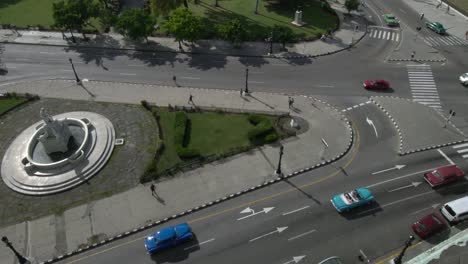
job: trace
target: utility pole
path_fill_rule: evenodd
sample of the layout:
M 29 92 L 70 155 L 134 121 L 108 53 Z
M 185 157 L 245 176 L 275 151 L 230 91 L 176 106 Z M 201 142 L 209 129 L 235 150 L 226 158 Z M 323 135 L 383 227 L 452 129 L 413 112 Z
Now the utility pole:
M 404 247 L 400 253 L 397 257 L 393 259 L 393 263 L 396 264 L 401 264 L 402 262 L 402 257 L 403 257 L 405 252 L 409 246 L 411 246 L 412 243 L 414 239 L 414 236 L 410 235 L 408 240 L 405 242 L 405 246 Z
M 269 51 L 269 55 L 272 55 L 273 53 L 273 43 L 274 33 L 273 29 L 272 29 L 270 37 L 270 44 Z
M 247 67 L 245 73 L 246 74 L 245 77 L 245 94 L 247 95 L 249 94 L 248 85 L 248 76 L 249 70 Z
M 277 168 L 275 172 L 277 175 L 282 176 L 281 163 L 283 154 L 284 146 L 282 145 L 280 146 L 279 159 Z
M 77 84 L 80 84 L 81 82 L 81 81 L 78 76 L 73 63 L 71 58 L 69 58 L 69 62 L 70 62 L 75 76 Z

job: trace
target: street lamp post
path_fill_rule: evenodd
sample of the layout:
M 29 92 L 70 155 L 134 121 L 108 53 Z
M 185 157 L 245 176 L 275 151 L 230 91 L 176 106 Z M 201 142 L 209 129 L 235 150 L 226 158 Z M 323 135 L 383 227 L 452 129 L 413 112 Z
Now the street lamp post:
M 278 175 L 282 175 L 281 167 L 281 163 L 283 154 L 284 146 L 281 145 L 280 147 L 279 158 L 278 165 L 275 173 Z
M 245 82 L 245 94 L 249 94 L 248 85 L 248 76 L 249 70 L 247 67 L 245 73 L 246 73 Z
M 273 41 L 274 35 L 272 34 L 274 34 L 273 30 L 271 31 L 270 40 L 269 55 L 273 54 Z
M 12 245 L 12 244 L 5 235 L 1 239 L 5 244 L 7 247 L 11 249 L 17 258 L 19 263 L 21 264 L 25 264 L 29 262 L 28 260 L 19 253 L 16 250 Z
M 400 253 L 397 257 L 393 259 L 394 264 L 401 264 L 402 262 L 402 257 L 403 257 L 405 252 L 409 246 L 411 246 L 412 243 L 414 239 L 414 236 L 410 235 L 408 240 L 405 242 L 405 246 L 404 247 Z
M 78 84 L 82 82 L 81 81 L 78 76 L 75 69 L 74 65 L 71 58 L 69 58 L 69 62 L 70 62 L 76 79 L 76 81 Z

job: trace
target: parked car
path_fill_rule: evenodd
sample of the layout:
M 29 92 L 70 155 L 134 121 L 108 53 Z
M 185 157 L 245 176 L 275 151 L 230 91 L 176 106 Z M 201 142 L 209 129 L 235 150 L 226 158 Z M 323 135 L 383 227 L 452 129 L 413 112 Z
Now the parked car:
M 333 205 L 338 212 L 344 212 L 364 205 L 369 204 L 375 201 L 374 197 L 370 190 L 362 187 L 363 188 L 358 188 L 349 192 L 338 194 L 332 197 L 331 201 Z
M 468 73 L 464 73 L 466 74 L 462 74 L 459 78 L 460 81 L 462 85 L 468 86 Z
M 465 196 L 465 197 L 454 200 L 444 204 L 440 210 L 443 216 L 448 220 L 451 225 L 456 224 L 462 221 L 467 220 L 468 220 L 468 196 Z
M 445 34 L 446 32 L 446 30 L 442 24 L 438 22 L 426 22 L 426 27 L 439 34 Z
M 399 22 L 393 14 L 384 14 L 383 16 L 385 23 L 389 26 L 398 26 L 399 24 Z
M 431 214 L 425 216 L 416 222 L 412 224 L 412 228 L 415 233 L 420 237 L 424 239 L 428 238 L 437 233 L 445 229 L 447 226 L 445 222 L 441 216 L 435 213 L 431 213 Z
M 169 247 L 173 247 L 177 245 L 190 240 L 194 237 L 190 227 L 187 223 L 182 223 L 175 226 L 170 226 L 162 229 L 150 235 L 145 238 L 145 247 L 147 252 L 151 254 Z
M 458 166 L 454 165 L 448 165 L 436 169 L 432 171 L 424 173 L 424 179 L 428 182 L 431 187 L 436 187 L 451 183 L 452 182 L 456 181 L 461 180 L 464 178 L 465 174 Z
M 363 86 L 365 89 L 374 90 L 384 90 L 390 88 L 390 85 L 388 81 L 380 79 L 376 80 L 366 80 L 363 82 Z

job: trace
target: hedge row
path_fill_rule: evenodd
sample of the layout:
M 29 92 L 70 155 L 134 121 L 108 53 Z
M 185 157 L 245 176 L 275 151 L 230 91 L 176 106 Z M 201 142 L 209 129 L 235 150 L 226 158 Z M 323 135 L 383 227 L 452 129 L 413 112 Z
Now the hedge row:
M 249 140 L 255 144 L 260 145 L 266 143 L 271 143 L 277 141 L 279 138 L 279 136 L 275 130 L 271 121 L 269 118 L 256 114 L 249 114 L 248 119 L 251 124 L 255 125 L 255 127 L 248 131 L 248 136 Z
M 190 137 L 190 121 L 187 116 L 186 112 L 179 111 L 175 113 L 175 119 L 174 126 L 175 124 L 174 137 L 174 141 L 176 149 L 178 156 L 182 159 L 189 159 L 194 158 L 200 155 L 198 151 L 194 149 L 188 148 L 187 147 Z

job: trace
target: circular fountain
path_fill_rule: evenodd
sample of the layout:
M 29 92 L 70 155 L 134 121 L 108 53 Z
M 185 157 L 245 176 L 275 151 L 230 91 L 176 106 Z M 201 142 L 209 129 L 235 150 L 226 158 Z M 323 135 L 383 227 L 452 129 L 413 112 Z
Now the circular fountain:
M 51 116 L 42 108 L 40 114 L 42 120 L 24 130 L 21 134 L 16 137 L 7 150 L 4 156 L 1 167 L 1 174 L 4 181 L 11 189 L 24 194 L 35 195 L 51 194 L 69 189 L 86 181 L 98 172 L 105 164 L 111 156 L 115 141 L 115 134 L 113 125 L 108 119 L 101 115 L 90 112 L 71 112 L 54 116 Z

